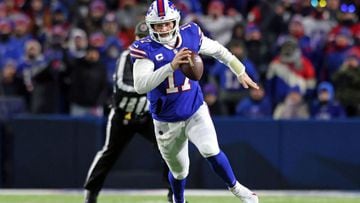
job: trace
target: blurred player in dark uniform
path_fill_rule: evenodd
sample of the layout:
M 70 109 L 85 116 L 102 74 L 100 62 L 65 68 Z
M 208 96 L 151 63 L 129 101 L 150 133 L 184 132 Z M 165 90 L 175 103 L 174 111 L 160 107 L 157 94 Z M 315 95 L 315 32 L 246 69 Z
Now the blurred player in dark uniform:
M 153 128 L 153 124 L 149 110 L 149 103 L 146 97 L 146 94 L 137 94 L 133 86 L 133 69 L 130 57 L 129 50 L 122 51 L 122 53 L 117 62 L 116 70 L 114 75 L 113 104 L 108 117 L 108 121 L 106 131 L 106 140 L 102 149 L 97 153 L 89 170 L 87 178 L 84 187 L 86 189 L 85 194 L 85 203 L 96 203 L 98 195 L 102 187 L 108 173 L 125 147 L 127 146 L 135 134 L 139 134 L 156 146 L 156 141 Z M 140 22 L 136 27 L 135 34 L 137 40 L 148 35 L 148 29 L 145 22 Z M 167 178 L 168 169 L 164 163 L 164 182 Z M 172 194 L 170 187 L 168 186 L 169 190 L 168 199 L 170 198 L 170 203 Z

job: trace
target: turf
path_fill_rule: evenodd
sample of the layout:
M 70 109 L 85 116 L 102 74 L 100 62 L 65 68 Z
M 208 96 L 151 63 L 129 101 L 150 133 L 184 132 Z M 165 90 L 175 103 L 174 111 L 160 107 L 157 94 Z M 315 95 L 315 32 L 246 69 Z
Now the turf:
M 0 195 L 0 203 L 82 203 L 84 198 L 80 195 L 63 194 L 65 195 Z M 349 197 L 345 198 L 337 197 L 310 197 L 292 196 L 260 196 L 260 203 L 360 203 L 360 198 L 354 197 L 353 198 Z M 103 195 L 98 198 L 98 203 L 167 203 L 164 196 L 150 196 L 118 195 Z M 188 196 L 187 199 L 190 203 L 240 203 L 239 200 L 231 196 Z

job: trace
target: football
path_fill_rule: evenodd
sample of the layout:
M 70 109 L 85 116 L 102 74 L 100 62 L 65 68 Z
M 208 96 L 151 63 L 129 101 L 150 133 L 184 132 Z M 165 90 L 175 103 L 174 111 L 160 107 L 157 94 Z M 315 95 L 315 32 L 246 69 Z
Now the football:
M 196 81 L 201 79 L 203 72 L 203 63 L 201 58 L 196 52 L 192 52 L 191 55 L 191 57 L 189 57 L 189 63 L 181 64 L 179 68 L 186 77 L 192 80 L 196 80 Z

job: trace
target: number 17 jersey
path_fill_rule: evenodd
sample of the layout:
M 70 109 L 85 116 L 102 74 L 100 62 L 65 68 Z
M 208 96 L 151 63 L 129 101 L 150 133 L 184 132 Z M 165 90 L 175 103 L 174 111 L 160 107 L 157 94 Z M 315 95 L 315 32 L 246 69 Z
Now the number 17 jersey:
M 168 122 L 173 122 L 186 120 L 194 114 L 204 102 L 203 95 L 198 81 L 191 80 L 184 75 L 178 68 L 168 77 L 155 88 L 148 92 L 147 96 L 150 102 L 150 111 L 154 119 L 156 120 Z M 199 26 L 194 23 L 189 23 L 180 27 L 178 40 L 175 47 L 171 47 L 154 41 L 148 36 L 142 39 L 135 41 L 130 48 L 133 61 L 137 59 L 150 59 L 154 64 L 154 71 L 171 62 L 177 52 L 183 48 L 187 48 L 194 52 L 199 53 L 203 35 Z

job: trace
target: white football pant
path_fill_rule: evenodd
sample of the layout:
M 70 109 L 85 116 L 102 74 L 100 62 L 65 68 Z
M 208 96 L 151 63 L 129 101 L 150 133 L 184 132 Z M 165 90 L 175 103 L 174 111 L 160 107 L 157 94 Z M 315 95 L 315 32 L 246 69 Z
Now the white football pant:
M 164 160 L 165 160 L 174 177 L 179 180 L 186 178 L 188 174 L 189 168 L 188 141 L 189 140 L 195 145 L 204 158 L 210 157 L 216 155 L 220 152 L 215 129 L 206 104 L 205 102 L 197 111 L 196 113 L 185 121 L 175 122 L 163 122 L 154 120 L 155 131 L 158 147 Z

